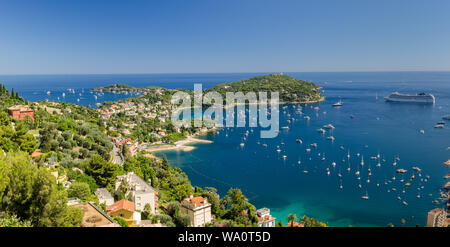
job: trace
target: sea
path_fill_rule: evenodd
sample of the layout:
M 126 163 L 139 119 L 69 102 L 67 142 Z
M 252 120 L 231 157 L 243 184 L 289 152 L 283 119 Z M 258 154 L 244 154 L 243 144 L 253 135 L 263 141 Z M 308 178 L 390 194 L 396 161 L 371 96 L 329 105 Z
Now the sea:
M 293 213 L 299 218 L 304 215 L 317 218 L 331 226 L 385 226 L 391 223 L 399 227 L 403 218 L 406 226 L 425 226 L 427 212 L 434 208 L 441 208 L 445 205 L 439 200 L 441 187 L 446 183 L 444 176 L 450 173 L 450 168 L 442 164 L 450 158 L 450 121 L 441 129 L 434 128 L 437 122 L 442 120 L 442 116 L 450 114 L 450 72 L 309 72 L 305 73 L 284 73 L 299 79 L 312 81 L 322 87 L 322 92 L 326 100 L 319 103 L 280 106 L 280 126 L 288 126 L 289 130 L 281 130 L 277 137 L 272 139 L 260 139 L 260 127 L 223 128 L 202 138 L 213 140 L 212 144 L 197 143 L 192 151 L 165 151 L 156 153 L 161 157 L 165 155 L 173 166 L 182 168 L 188 175 L 193 185 L 203 187 L 216 187 L 222 196 L 231 188 L 241 188 L 251 203 L 258 208 L 267 207 L 277 220 L 286 223 L 288 214 Z M 138 87 L 154 86 L 193 89 L 193 83 L 202 83 L 204 89 L 220 83 L 235 81 L 269 73 L 225 73 L 221 74 L 157 74 L 103 75 L 0 75 L 0 82 L 18 92 L 29 101 L 58 100 L 94 107 L 99 103 L 124 99 L 133 95 L 106 93 L 99 95 L 91 91 L 92 88 L 117 83 L 124 83 Z M 396 90 L 401 93 L 433 93 L 437 99 L 434 105 L 385 102 L 383 98 Z M 331 123 L 335 128 L 323 134 L 316 131 Z M 342 107 L 331 106 L 338 101 L 344 102 Z M 397 169 L 405 169 L 407 173 L 396 173 Z M 334 141 L 329 140 L 328 136 L 334 136 Z M 361 174 L 357 180 L 357 170 Z

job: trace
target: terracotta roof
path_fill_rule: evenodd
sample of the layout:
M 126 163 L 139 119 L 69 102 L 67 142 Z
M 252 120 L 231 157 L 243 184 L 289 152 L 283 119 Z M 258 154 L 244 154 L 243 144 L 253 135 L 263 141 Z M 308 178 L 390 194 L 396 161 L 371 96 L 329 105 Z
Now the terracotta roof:
M 31 158 L 32 156 L 33 158 L 38 156 L 42 154 L 39 149 L 37 149 L 31 154 Z
M 263 222 L 268 221 L 274 219 L 275 219 L 275 218 L 269 215 L 267 215 L 263 217 L 258 217 L 258 222 Z
M 190 198 L 190 201 L 195 204 L 196 207 L 201 206 L 205 204 L 205 198 L 204 198 L 200 196 L 198 197 L 196 197 Z
M 286 226 L 287 227 L 303 227 L 305 226 L 301 223 L 297 222 L 291 222 L 293 221 L 289 222 Z
M 8 110 L 15 111 L 19 111 L 24 112 L 33 111 L 29 106 L 23 105 L 15 105 L 10 107 L 9 106 Z
M 109 215 L 110 214 L 123 209 L 128 211 L 133 212 L 135 211 L 135 204 L 132 202 L 126 200 L 123 200 L 119 201 L 110 206 L 107 207 L 107 211 Z

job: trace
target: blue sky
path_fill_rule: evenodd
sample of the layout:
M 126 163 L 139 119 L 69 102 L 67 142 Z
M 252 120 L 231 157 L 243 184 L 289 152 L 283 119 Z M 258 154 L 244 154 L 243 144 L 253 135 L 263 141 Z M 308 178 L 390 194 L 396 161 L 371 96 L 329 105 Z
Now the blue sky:
M 450 0 L 317 0 L 313 1 L 289 0 L 266 1 L 262 0 L 197 0 L 123 1 L 105 0 L 101 1 L 67 0 L 62 1 L 34 0 L 1 0 L 0 5 L 0 74 L 70 74 L 113 73 L 172 73 L 259 72 L 354 71 L 437 70 L 450 70 Z

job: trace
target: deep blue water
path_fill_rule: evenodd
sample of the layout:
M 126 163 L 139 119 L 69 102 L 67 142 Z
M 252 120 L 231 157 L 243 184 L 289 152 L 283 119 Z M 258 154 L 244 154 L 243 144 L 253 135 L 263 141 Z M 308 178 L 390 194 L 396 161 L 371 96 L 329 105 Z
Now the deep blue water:
M 446 181 L 442 178 L 450 172 L 442 163 L 450 157 L 450 123 L 443 129 L 432 128 L 443 115 L 450 114 L 450 72 L 379 72 L 375 73 L 286 73 L 294 77 L 313 81 L 323 87 L 326 101 L 311 105 L 302 105 L 304 115 L 297 114 L 292 106 L 280 111 L 280 126 L 290 126 L 289 131 L 281 131 L 276 139 L 260 139 L 258 127 L 248 135 L 244 148 L 239 145 L 247 128 L 221 129 L 218 134 L 205 137 L 212 140 L 214 144 L 196 144 L 197 149 L 190 152 L 174 151 L 163 152 L 172 164 L 182 168 L 189 176 L 194 185 L 216 187 L 223 194 L 231 187 L 240 187 L 256 207 L 270 207 L 273 215 L 285 222 L 289 213 L 296 213 L 299 217 L 304 214 L 318 218 L 333 226 L 384 226 L 391 222 L 399 226 L 402 218 L 406 219 L 407 225 L 425 225 L 427 210 L 441 206 L 432 203 L 438 196 L 439 190 Z M 244 79 L 258 74 L 161 74 L 157 75 L 88 75 L 66 76 L 0 76 L 0 81 L 9 87 L 13 87 L 29 100 L 42 100 L 70 88 L 87 93 L 90 88 L 119 82 L 137 86 L 163 86 L 169 88 L 193 88 L 193 83 L 202 82 L 205 89 L 219 83 Z M 384 102 L 383 97 L 393 91 L 405 93 L 429 92 L 435 94 L 437 103 L 433 106 L 414 104 L 394 104 Z M 333 143 L 325 138 L 331 134 L 321 135 L 315 130 L 330 122 L 337 128 L 331 133 L 336 139 Z M 421 177 L 416 172 L 409 188 L 403 186 L 411 178 L 413 165 L 422 168 Z M 378 154 L 387 161 L 376 167 L 377 162 L 369 159 Z M 126 95 L 104 95 L 98 102 L 118 98 Z M 304 150 L 312 143 L 318 143 L 318 148 L 308 153 Z M 330 106 L 340 99 L 345 103 L 340 109 Z M 399 167 L 409 170 L 404 176 L 394 173 Z M 79 102 L 87 105 L 95 105 L 96 101 L 92 98 Z M 362 169 L 359 165 L 361 157 L 356 157 L 357 152 L 364 156 L 365 164 Z M 351 155 L 350 162 L 351 171 L 347 173 L 348 161 L 346 156 L 349 149 Z M 288 112 L 296 119 L 293 123 L 287 123 Z M 359 168 L 361 172 L 361 180 L 357 180 L 355 172 Z M 396 167 L 392 165 L 396 155 L 400 158 Z M 367 190 L 370 200 L 361 200 Z M 369 166 L 373 172 L 367 184 Z M 303 144 L 296 143 L 296 138 L 302 138 Z M 276 153 L 277 145 L 281 148 L 282 153 Z M 326 175 L 326 168 L 330 169 L 331 175 Z M 338 165 L 334 168 L 330 165 L 333 161 Z M 404 206 L 400 201 L 406 201 L 409 206 Z M 308 121 L 304 119 L 306 115 L 312 118 Z M 342 179 L 338 178 L 337 173 L 342 173 Z M 431 176 L 426 183 L 426 175 Z M 51 89 L 50 96 L 45 93 Z M 73 98 L 67 100 L 76 103 Z M 424 134 L 418 133 L 423 128 Z M 421 199 L 415 198 L 420 193 Z M 352 113 L 356 118 L 350 119 Z M 343 189 L 338 189 L 342 183 Z M 402 178 L 407 181 L 401 183 Z

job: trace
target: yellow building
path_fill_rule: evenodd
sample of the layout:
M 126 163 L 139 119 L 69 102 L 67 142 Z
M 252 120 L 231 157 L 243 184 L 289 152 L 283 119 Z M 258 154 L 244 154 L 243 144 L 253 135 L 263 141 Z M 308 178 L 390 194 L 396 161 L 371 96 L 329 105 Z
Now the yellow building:
M 191 226 L 198 227 L 204 227 L 206 224 L 211 223 L 212 218 L 211 215 L 211 204 L 208 203 L 206 198 L 200 197 L 193 197 L 192 195 L 188 198 L 184 199 L 181 203 L 181 212 L 189 215 L 191 223 Z
M 119 217 L 120 217 L 124 219 L 130 224 L 134 223 L 134 217 L 133 219 L 135 208 L 135 204 L 132 202 L 126 200 L 122 200 L 117 202 L 112 205 L 107 207 L 107 214 L 111 216 L 112 218 Z

